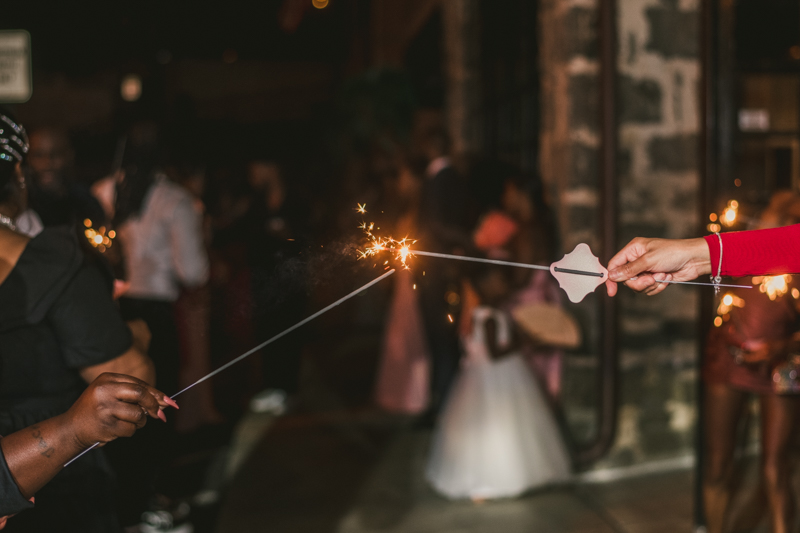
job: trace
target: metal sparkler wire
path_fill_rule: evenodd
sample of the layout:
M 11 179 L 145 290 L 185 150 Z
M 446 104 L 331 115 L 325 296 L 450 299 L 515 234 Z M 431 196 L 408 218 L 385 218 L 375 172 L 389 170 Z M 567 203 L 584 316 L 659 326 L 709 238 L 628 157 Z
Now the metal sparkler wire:
M 547 266 L 491 259 L 439 253 L 415 250 L 410 250 L 410 255 L 416 255 L 427 256 L 445 259 L 451 259 L 470 262 L 474 262 L 498 265 L 503 266 L 508 266 L 549 271 L 551 267 Z M 597 273 L 586 273 L 593 275 Z M 390 249 L 386 248 L 388 250 L 397 251 Z
M 292 326 L 274 336 L 255 347 L 218 368 L 174 394 L 170 398 L 174 399 L 181 394 L 216 375 L 284 336 L 299 328 L 376 284 L 395 273 L 395 269 L 392 269 L 343 297 Z M 99 442 L 88 448 L 66 463 L 64 467 L 68 466 L 73 462 L 99 445 Z
M 679 284 L 693 285 L 708 286 L 714 286 L 734 288 L 746 288 L 751 289 L 755 287 L 748 285 L 722 284 L 717 285 L 715 284 L 703 282 L 680 281 L 654 280 L 658 283 Z
M 411 255 L 429 256 L 446 259 L 453 259 L 463 261 L 484 263 L 498 265 L 550 271 L 550 266 L 539 265 L 498 260 L 456 255 L 431 252 L 416 250 L 410 250 Z M 556 266 L 557 271 L 573 274 L 589 276 L 601 276 L 599 272 L 594 272 L 566 269 L 562 269 Z M 661 281 L 655 280 L 659 283 L 681 284 L 692 285 L 715 286 L 711 283 L 684 281 L 669 281 L 663 280 Z M 744 288 L 753 288 L 752 286 L 744 285 L 720 284 L 719 287 Z

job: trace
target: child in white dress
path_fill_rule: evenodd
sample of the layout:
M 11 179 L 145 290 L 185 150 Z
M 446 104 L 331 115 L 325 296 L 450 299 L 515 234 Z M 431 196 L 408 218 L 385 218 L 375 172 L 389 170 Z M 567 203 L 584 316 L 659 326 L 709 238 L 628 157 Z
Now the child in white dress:
M 507 270 L 496 267 L 490 267 L 476 272 L 473 283 L 482 303 L 472 312 L 472 331 L 462 339 L 464 353 L 460 373 L 453 387 L 437 426 L 426 471 L 426 478 L 436 490 L 451 499 L 468 498 L 478 500 L 516 496 L 534 487 L 567 480 L 570 474 L 570 462 L 558 428 L 545 398 L 518 350 L 517 334 L 511 319 L 497 307 L 510 292 L 511 285 Z

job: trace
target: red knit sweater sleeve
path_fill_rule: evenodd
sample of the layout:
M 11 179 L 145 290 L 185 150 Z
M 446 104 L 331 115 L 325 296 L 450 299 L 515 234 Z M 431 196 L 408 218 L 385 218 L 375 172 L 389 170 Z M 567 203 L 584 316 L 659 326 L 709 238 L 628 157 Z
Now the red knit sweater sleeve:
M 722 233 L 722 275 L 736 277 L 755 275 L 767 275 L 800 273 L 800 224 L 778 228 L 738 232 Z M 719 265 L 720 248 L 719 239 L 716 234 L 705 236 L 710 252 L 712 275 L 716 275 Z

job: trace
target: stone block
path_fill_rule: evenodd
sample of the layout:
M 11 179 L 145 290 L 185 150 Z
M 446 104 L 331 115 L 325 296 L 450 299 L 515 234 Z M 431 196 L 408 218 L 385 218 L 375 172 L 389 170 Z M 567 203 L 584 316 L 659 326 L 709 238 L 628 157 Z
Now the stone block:
M 576 206 L 568 207 L 568 213 L 569 221 L 568 223 L 570 232 L 574 232 L 579 231 L 596 228 L 598 226 L 599 220 L 598 210 L 592 207 Z
M 699 13 L 695 11 L 681 11 L 673 4 L 663 4 L 657 7 L 652 7 L 646 10 L 646 16 L 650 31 L 646 49 L 659 54 L 667 58 L 696 58 L 698 54 L 699 38 Z
M 671 205 L 674 214 L 676 211 L 683 213 L 686 217 L 690 217 L 693 221 L 697 216 L 697 204 L 698 200 L 697 197 L 698 193 L 695 189 L 690 191 L 677 191 L 672 200 Z
M 620 177 L 625 177 L 630 176 L 632 167 L 632 154 L 630 150 L 625 148 L 619 148 L 617 156 L 617 175 Z
M 662 89 L 657 81 L 649 79 L 638 80 L 626 75 L 619 76 L 619 87 L 617 95 L 619 119 L 620 123 L 656 123 L 662 121 Z
M 586 145 L 576 143 L 571 146 L 570 161 L 570 174 L 568 184 L 571 187 L 596 187 L 598 183 L 599 173 L 599 153 L 597 149 Z
M 566 61 L 575 56 L 583 56 L 589 58 L 596 58 L 598 54 L 597 10 L 583 7 L 575 7 L 566 13 L 563 20 L 564 37 L 563 38 L 565 58 Z
M 583 74 L 570 77 L 569 90 L 569 97 L 571 104 L 570 125 L 574 128 L 579 128 L 584 127 L 596 132 L 598 128 L 599 113 L 598 102 L 599 81 L 596 75 L 586 75 Z
M 653 170 L 661 171 L 682 172 L 697 169 L 698 162 L 697 158 L 698 146 L 698 140 L 696 135 L 680 135 L 671 137 L 654 137 L 650 142 L 648 148 L 648 152 L 650 159 L 650 165 Z
M 670 340 L 692 340 L 696 338 L 698 332 L 697 323 L 692 320 L 668 320 L 664 322 L 663 327 L 665 333 Z

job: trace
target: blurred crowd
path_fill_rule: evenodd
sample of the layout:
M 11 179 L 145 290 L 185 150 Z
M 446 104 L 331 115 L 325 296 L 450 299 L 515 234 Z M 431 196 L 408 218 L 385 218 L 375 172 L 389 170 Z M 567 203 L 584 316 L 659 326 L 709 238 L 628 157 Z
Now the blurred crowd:
M 75 155 L 68 133 L 48 126 L 32 131 L 19 192 L 3 213 L 21 233 L 33 238 L 50 228 L 69 228 L 90 264 L 107 279 L 136 349 L 153 361 L 158 388 L 170 394 L 181 391 L 181 410 L 164 426 L 145 428 L 138 439 L 110 444 L 104 451 L 120 492 L 116 513 L 128 531 L 180 531 L 181 506 L 160 493 L 157 481 L 180 451 L 180 435 L 200 435 L 209 428 L 231 428 L 246 410 L 279 416 L 297 408 L 306 336 L 288 334 L 266 352 L 216 379 L 194 384 L 212 370 L 301 320 L 312 308 L 308 266 L 299 258 L 332 237 L 358 241 L 352 206 L 367 201 L 379 223 L 397 237 L 412 237 L 418 250 L 546 265 L 557 259 L 558 237 L 541 178 L 499 161 L 452 156 L 446 131 L 435 123 L 419 128 L 404 142 L 386 136 L 346 164 L 335 198 L 325 198 L 326 210 L 318 207 L 330 184 L 315 193 L 303 188 L 287 163 L 258 152 L 223 167 L 211 167 L 201 154 L 173 151 L 156 122 L 140 120 L 123 133 L 112 169 L 88 182 L 77 178 Z M 547 271 L 496 267 L 415 255 L 412 268 L 397 271 L 386 310 L 374 384 L 374 404 L 387 412 L 415 417 L 416 426 L 435 431 L 425 476 L 445 497 L 482 499 L 514 496 L 536 487 L 570 480 L 571 458 L 559 421 L 564 352 L 582 345 L 580 327 L 561 304 L 561 292 Z M 702 377 L 706 380 L 707 465 L 705 495 L 710 531 L 723 531 L 733 488 L 733 460 L 737 432 L 749 393 L 760 400 L 764 493 L 774 524 L 790 524 L 793 504 L 788 454 L 797 410 L 799 361 L 794 357 L 800 293 L 790 275 L 748 280 L 762 289 L 725 293 L 709 336 Z M 758 223 L 764 228 L 800 221 L 800 197 L 786 190 L 775 195 Z

